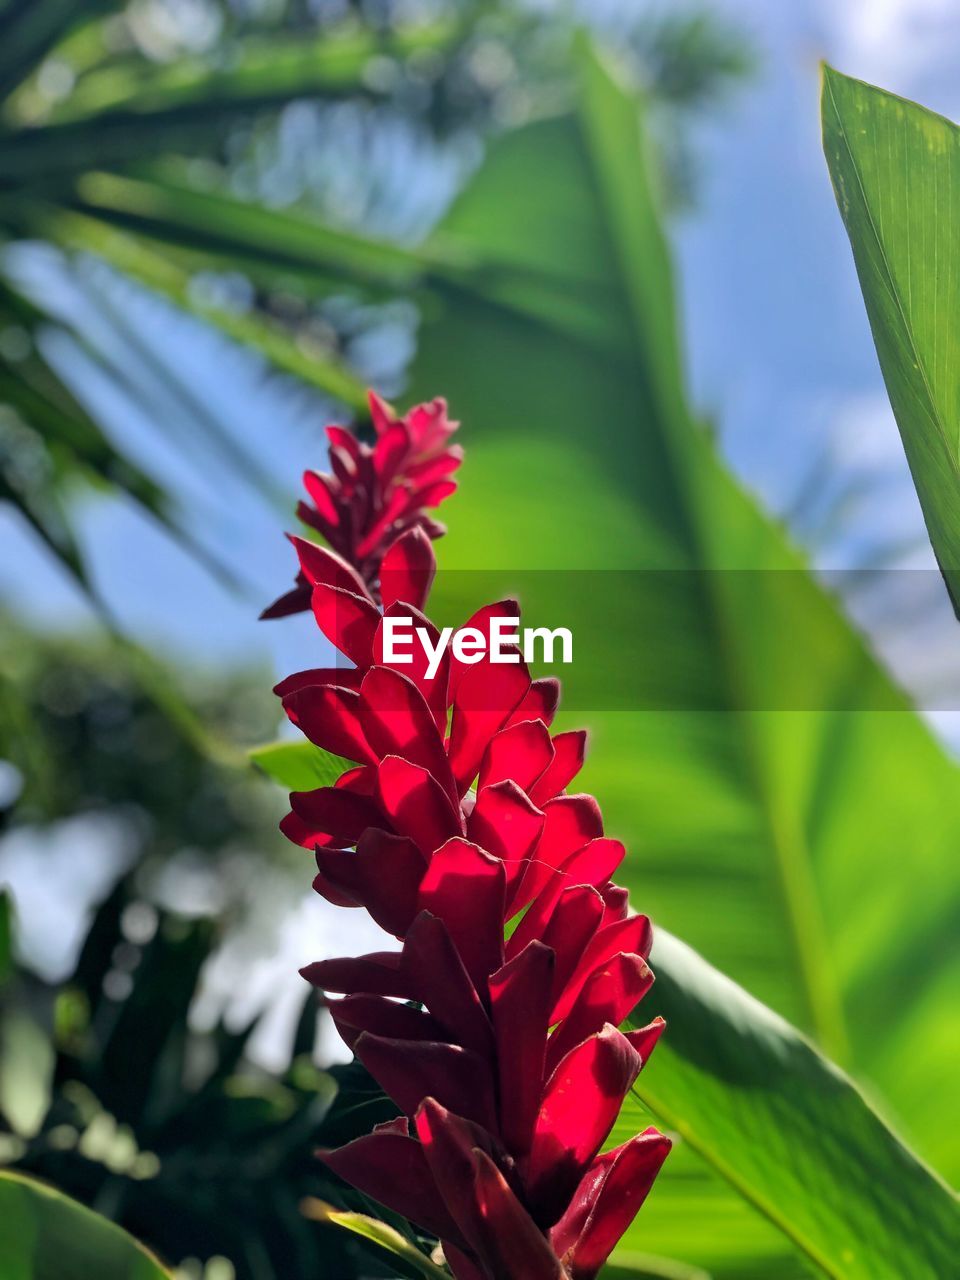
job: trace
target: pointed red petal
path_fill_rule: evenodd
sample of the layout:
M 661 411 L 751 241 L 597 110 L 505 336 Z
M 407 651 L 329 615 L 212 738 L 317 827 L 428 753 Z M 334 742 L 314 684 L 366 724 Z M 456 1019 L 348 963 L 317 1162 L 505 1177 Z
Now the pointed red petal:
M 441 785 L 425 770 L 397 756 L 388 756 L 380 762 L 378 770 L 378 793 L 381 804 L 396 832 L 410 837 L 428 857 L 450 838 L 462 834 L 461 823 Z
M 419 887 L 428 863 L 419 849 L 411 840 L 386 833 L 368 822 L 360 837 L 355 853 L 342 849 L 316 849 L 317 867 L 326 881 L 338 887 L 366 909 L 377 924 L 399 938 L 403 937 L 417 913 Z
M 584 952 L 575 972 L 568 982 L 554 1009 L 554 1022 L 559 1021 L 568 1015 L 584 984 L 598 965 L 620 952 L 638 954 L 646 961 L 652 942 L 652 929 L 648 916 L 636 915 L 599 929 Z
M 313 850 L 316 846 L 318 833 L 313 825 L 304 821 L 295 813 L 291 811 L 279 822 L 279 828 L 286 838 L 296 845 Z M 350 895 L 343 892 L 331 884 L 327 884 L 319 876 L 314 882 L 314 889 L 333 904 L 348 907 L 360 906 Z
M 641 1207 L 671 1148 L 671 1141 L 651 1127 L 622 1146 L 599 1157 L 584 1176 L 566 1212 L 551 1233 L 553 1247 L 566 1263 L 571 1280 L 593 1280 Z
M 540 721 L 522 721 L 496 734 L 489 743 L 480 766 L 478 789 L 510 779 L 525 792 L 530 793 L 534 785 L 554 760 L 554 748 L 547 727 Z
M 462 1047 L 443 1042 L 414 1042 L 378 1036 L 364 1032 L 354 1045 L 356 1055 L 387 1094 L 406 1115 L 414 1115 L 425 1097 L 433 1097 L 451 1110 L 489 1130 L 495 1130 L 497 1125 L 493 1086 L 488 1066 L 480 1056 Z
M 487 1014 L 446 926 L 437 916 L 425 911 L 419 914 L 407 933 L 402 954 L 402 965 L 408 986 L 415 996 L 445 1028 L 454 1040 L 486 1057 L 490 1057 L 493 1050 L 493 1033 Z
M 509 908 L 512 915 L 538 894 L 553 880 L 552 869 L 560 867 L 572 854 L 603 834 L 603 820 L 597 801 L 590 795 L 559 796 L 543 806 L 544 821 L 542 834 L 523 879 Z
M 411 506 L 419 508 L 432 508 L 440 505 L 457 490 L 457 482 L 451 479 L 441 479 L 411 491 L 410 502 Z
M 366 828 L 382 820 L 378 807 L 370 798 L 341 787 L 326 787 L 308 792 L 292 792 L 290 798 L 291 809 L 302 825 L 301 829 L 308 838 L 298 841 L 313 850 L 317 845 L 324 847 L 335 845 L 340 848 L 353 845 Z
M 583 986 L 567 1017 L 557 1025 L 547 1046 L 548 1071 L 552 1071 L 566 1053 L 608 1023 L 619 1026 L 649 990 L 653 982 L 653 974 L 642 957 L 635 954 L 619 953 L 597 967 Z M 639 1043 L 634 1038 L 639 1033 L 631 1032 L 627 1037 L 645 1060 L 652 1048 L 643 1037 Z
M 530 686 L 529 676 L 524 665 L 493 663 L 485 656 L 480 663 L 469 667 L 459 680 L 454 701 L 449 750 L 450 763 L 462 793 L 477 775 L 482 757 L 492 736 L 502 727 Z
M 355 474 L 359 468 L 364 448 L 352 431 L 336 424 L 327 425 L 325 430 L 330 446 L 330 452 L 339 454 L 342 459 L 342 464 L 351 474 Z
M 369 555 L 410 504 L 408 492 L 401 488 L 394 488 L 389 493 L 385 505 L 358 544 L 356 550 L 357 555 L 362 559 Z
M 378 758 L 367 742 L 359 719 L 360 703 L 359 694 L 343 687 L 317 685 L 303 688 L 287 695 L 283 700 L 283 708 L 289 719 L 316 745 L 327 751 L 350 760 L 374 764 Z
M 503 964 L 503 920 L 505 896 L 505 874 L 502 862 L 476 845 L 458 837 L 448 841 L 434 854 L 421 883 L 419 905 L 443 921 L 475 987 L 481 996 L 485 993 L 487 977 Z
M 327 1001 L 327 1007 L 342 1039 L 351 1052 L 359 1035 L 365 1031 L 392 1038 L 407 1040 L 438 1041 L 444 1035 L 438 1023 L 428 1015 L 406 1004 L 378 996 L 361 994 L 348 996 L 340 1000 Z
M 412 1221 L 427 1232 L 462 1242 L 462 1237 L 439 1195 L 421 1144 L 415 1139 L 398 1134 L 379 1131 L 359 1138 L 336 1151 L 320 1152 L 320 1157 L 333 1171 L 363 1193 Z
M 274 686 L 273 693 L 282 698 L 291 693 L 297 692 L 305 688 L 316 686 L 336 686 L 358 691 L 364 672 L 355 668 L 343 667 L 329 667 L 306 670 L 292 674 Z
M 369 390 L 367 398 L 372 422 L 378 436 L 383 434 L 391 424 L 397 421 L 396 414 L 392 406 L 384 399 L 372 390 Z
M 491 619 L 495 617 L 519 618 L 520 612 L 518 602 L 514 599 L 508 598 L 483 607 L 475 612 L 463 625 L 462 630 L 470 628 L 479 631 L 489 642 Z M 450 698 L 452 702 L 455 698 L 461 681 L 465 675 L 474 669 L 473 665 L 464 663 L 451 656 L 450 675 Z
M 559 680 L 551 677 L 537 679 L 532 682 L 526 695 L 513 712 L 505 724 L 509 725 L 524 720 L 542 720 L 548 727 L 552 722 L 559 704 L 561 688 Z
M 435 458 L 410 466 L 405 470 L 405 474 L 412 487 L 418 491 L 447 476 L 458 469 L 464 460 L 462 446 L 454 445 Z
M 365 738 L 379 757 L 398 756 L 428 772 L 443 788 L 450 799 L 451 806 L 458 805 L 458 795 L 440 734 L 431 712 L 419 690 L 407 676 L 387 667 L 375 666 L 368 671 L 362 683 L 359 698 L 359 715 Z
M 436 450 L 442 449 L 447 439 L 459 428 L 459 422 L 448 419 L 448 405 L 446 399 L 441 396 L 410 408 L 405 419 L 410 428 L 418 456 L 431 456 Z
M 312 596 L 312 609 L 318 625 L 328 640 L 356 666 L 364 668 L 370 665 L 373 655 L 373 643 L 380 620 L 380 613 L 370 599 L 349 591 L 320 583 L 314 586 Z
M 555 951 L 556 959 L 553 999 L 557 1000 L 576 968 L 585 949 L 599 927 L 604 907 L 603 901 L 596 889 L 587 885 L 575 885 L 564 889 L 559 898 L 542 937 L 543 942 Z
M 373 464 L 382 489 L 389 485 L 410 454 L 412 444 L 409 429 L 401 420 L 388 424 L 377 441 L 373 451 Z
M 384 619 L 409 618 L 410 643 L 398 650 L 411 659 L 407 664 L 385 659 L 384 623 L 379 626 L 374 642 L 374 665 L 397 670 L 411 680 L 420 691 L 431 711 L 438 729 L 445 734 L 447 725 L 447 695 L 449 664 L 449 650 L 444 652 L 435 675 L 431 678 L 427 676 L 429 660 L 418 631 L 425 631 L 429 639 L 431 650 L 435 652 L 439 639 L 439 631 L 420 611 L 409 604 L 394 602 L 384 610 Z
M 558 868 L 550 872 L 550 879 L 531 904 L 511 937 L 507 950 L 508 955 L 513 955 L 532 939 L 543 935 L 562 891 L 567 887 L 579 885 L 597 886 L 606 882 L 622 861 L 625 851 L 619 841 L 601 837 L 591 841 L 573 854 Z M 514 905 L 526 896 L 521 884 L 521 893 L 516 896 Z
M 365 582 L 352 565 L 335 552 L 303 538 L 293 535 L 288 536 L 298 556 L 301 571 L 311 586 L 321 585 L 341 589 L 365 599 L 370 598 Z
M 552 798 L 560 795 L 579 772 L 583 764 L 586 746 L 586 730 L 579 730 L 556 735 L 552 741 L 554 755 L 550 764 L 539 778 L 530 793 L 534 802 L 542 805 Z
M 474 1183 L 479 1206 L 479 1218 L 482 1225 L 482 1256 L 492 1277 L 521 1277 L 525 1280 L 567 1280 L 560 1261 L 530 1215 L 510 1189 L 502 1173 L 483 1151 L 477 1149 L 475 1153 L 476 1173 Z
M 420 527 L 415 526 L 396 539 L 390 546 L 383 559 L 380 575 L 380 596 L 385 609 L 395 602 L 403 602 L 422 610 L 424 606 L 436 573 L 436 557 L 429 537 Z
M 432 1097 L 427 1096 L 414 1116 L 414 1126 L 437 1187 L 462 1237 L 476 1250 L 482 1239 L 478 1217 L 479 1207 L 474 1189 L 475 1158 L 473 1153 L 478 1149 L 493 1153 L 495 1148 L 491 1135 L 476 1125 L 449 1110 Z
M 539 1219 L 549 1225 L 559 1220 L 571 1193 L 611 1130 L 626 1094 L 640 1070 L 640 1057 L 623 1035 L 610 1024 L 605 1029 L 576 1047 L 562 1060 L 547 1083 L 531 1149 L 528 1174 L 528 1190 Z
M 401 970 L 401 957 L 399 952 L 378 952 L 359 957 L 336 958 L 315 962 L 300 969 L 301 976 L 320 990 L 351 994 L 358 993 L 372 994 L 410 999 L 416 998 L 408 975 Z
M 503 862 L 508 897 L 515 888 L 540 837 L 544 824 L 544 815 L 529 799 L 516 783 L 508 780 L 482 788 L 478 792 L 476 802 L 467 822 L 467 833 L 470 838 Z
M 331 491 L 336 482 L 333 478 L 311 470 L 306 470 L 303 475 L 303 484 L 319 515 L 324 522 L 335 528 L 339 525 L 340 517 L 339 507 L 333 496 Z
M 270 620 L 290 616 L 297 613 L 307 611 L 310 607 L 312 588 L 310 584 L 305 582 L 299 582 L 292 589 L 284 593 L 261 611 L 259 615 L 259 620 Z
M 609 882 L 599 888 L 605 904 L 603 924 L 606 925 L 625 918 L 629 910 L 629 891 L 625 888 Z
M 661 1017 L 657 1017 L 645 1026 L 625 1033 L 627 1038 L 641 1057 L 644 1066 L 647 1062 L 661 1035 L 666 1027 L 666 1021 Z
M 489 979 L 491 1014 L 497 1042 L 497 1061 L 499 1073 L 501 1130 L 504 1143 L 512 1155 L 519 1158 L 528 1152 L 540 1104 L 544 1073 L 544 1055 L 553 997 L 554 954 L 546 945 L 535 941 Z

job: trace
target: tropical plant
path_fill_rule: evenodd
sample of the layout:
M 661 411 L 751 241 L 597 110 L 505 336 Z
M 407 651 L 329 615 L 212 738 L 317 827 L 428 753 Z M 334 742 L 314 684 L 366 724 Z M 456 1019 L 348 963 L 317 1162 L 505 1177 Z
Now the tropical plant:
M 368 297 L 409 296 L 422 316 L 409 392 L 420 399 L 444 389 L 463 425 L 469 463 L 430 607 L 442 623 L 517 586 L 536 621 L 562 619 L 591 643 L 590 670 L 574 670 L 564 713 L 588 717 L 597 739 L 583 776 L 630 852 L 619 874 L 660 925 L 652 957 L 657 1005 L 671 1028 L 625 1104 L 614 1140 L 625 1141 L 653 1116 L 679 1140 L 642 1214 L 611 1259 L 609 1275 L 792 1276 L 813 1270 L 842 1279 L 949 1276 L 960 1250 L 956 1200 L 923 1157 L 949 1178 L 957 1172 L 956 1134 L 942 1122 L 952 1103 L 951 993 L 957 980 L 953 940 L 958 892 L 954 848 L 960 825 L 955 766 L 785 536 L 731 477 L 685 395 L 668 252 L 659 216 L 658 179 L 639 97 L 585 41 L 576 52 L 575 91 L 553 112 L 504 131 L 433 236 L 413 248 L 351 233 L 299 213 L 268 214 L 221 192 L 190 189 L 176 176 L 94 174 L 65 213 L 77 237 L 94 216 L 102 243 L 170 252 L 187 273 L 217 243 L 258 280 L 277 263 L 322 295 L 336 278 Z M 395 1266 L 437 1270 L 408 1229 L 314 1206 L 307 1211 L 395 1249 Z M 312 790 L 339 767 L 312 748 L 284 744 L 257 757 L 293 790 Z M 883 100 L 912 156 L 923 138 L 927 165 L 952 145 L 950 132 Z M 833 81 L 837 118 L 882 110 L 867 92 Z M 925 225 L 913 205 L 940 182 L 939 172 L 905 187 L 909 227 Z M 921 346 L 941 332 L 928 318 L 909 327 L 924 368 L 939 368 Z M 860 179 L 874 209 L 887 176 L 862 164 Z M 335 374 L 357 391 L 361 379 L 340 361 Z M 879 259 L 870 240 L 859 255 L 872 269 Z M 105 220 L 125 231 L 119 242 L 102 231 Z M 892 1121 L 919 1150 L 915 1156 L 889 1126 Z M 272 350 L 292 370 L 285 344 Z M 901 395 L 901 428 L 912 410 Z M 938 261 L 936 282 L 953 277 Z M 866 1097 L 841 1068 L 865 1082 Z

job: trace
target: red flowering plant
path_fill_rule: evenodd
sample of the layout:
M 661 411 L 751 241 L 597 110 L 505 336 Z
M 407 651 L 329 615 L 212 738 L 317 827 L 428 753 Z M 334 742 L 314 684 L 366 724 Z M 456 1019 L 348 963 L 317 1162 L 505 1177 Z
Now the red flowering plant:
M 444 399 L 417 406 L 401 418 L 374 392 L 369 393 L 369 406 L 377 441 L 371 446 L 360 442 L 349 430 L 333 424 L 327 428 L 331 473 L 307 470 L 302 478 L 310 502 L 300 501 L 296 513 L 304 524 L 319 533 L 355 573 L 362 596 L 377 602 L 382 565 L 391 563 L 402 534 L 420 529 L 428 540 L 442 536 L 446 527 L 427 514 L 457 490 L 452 475 L 462 462 L 462 450 L 448 441 L 459 424 L 449 421 Z M 302 568 L 294 587 L 265 609 L 262 618 L 273 618 L 309 610 L 313 585 Z
M 671 1146 L 654 1128 L 609 1151 L 601 1151 L 627 1094 L 664 1028 L 660 1018 L 635 1031 L 617 1029 L 651 987 L 649 919 L 629 912 L 626 892 L 611 879 L 625 854 L 622 844 L 606 836 L 596 799 L 569 791 L 584 759 L 585 732 L 550 733 L 561 690 L 554 679 L 532 679 L 518 651 L 507 664 L 476 653 L 469 662 L 447 647 L 428 675 L 440 632 L 422 612 L 436 566 L 429 534 L 404 468 L 384 469 L 337 427 L 330 438 L 343 456 L 370 461 L 345 484 L 326 484 L 325 530 L 352 530 L 328 548 L 294 538 L 305 590 L 321 631 L 351 665 L 297 672 L 277 686 L 287 716 L 317 746 L 352 763 L 334 785 L 292 794 L 283 832 L 317 856 L 316 890 L 334 904 L 362 909 L 403 944 L 399 950 L 314 963 L 302 972 L 323 993 L 341 1037 L 397 1106 L 401 1116 L 322 1158 L 346 1181 L 437 1238 L 456 1280 L 591 1280 L 597 1273 L 643 1202 Z M 375 400 L 382 424 L 433 424 L 417 444 L 437 463 L 449 431 L 442 400 L 398 418 Z M 404 617 L 420 637 L 402 664 L 385 640 L 385 620 Z M 466 624 L 488 639 L 493 618 L 519 616 L 516 601 L 482 607 Z M 358 542 L 354 522 L 374 507 L 404 514 L 390 526 L 377 519 Z

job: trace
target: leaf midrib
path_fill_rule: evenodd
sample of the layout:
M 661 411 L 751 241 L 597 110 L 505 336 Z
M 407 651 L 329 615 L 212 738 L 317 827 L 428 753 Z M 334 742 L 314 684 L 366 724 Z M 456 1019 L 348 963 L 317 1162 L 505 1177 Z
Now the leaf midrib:
M 750 701 L 743 696 L 738 647 L 732 640 L 726 623 L 727 615 L 709 573 L 703 597 L 723 664 L 724 679 L 738 727 L 739 750 L 773 856 L 773 861 L 803 1003 L 821 1045 L 835 1057 L 842 1057 L 848 1044 L 842 999 L 829 966 L 825 964 L 827 934 L 812 878 L 810 849 L 801 832 L 795 832 L 791 841 L 779 816 L 762 764 L 762 750 L 745 710 Z M 699 521 L 690 517 L 696 509 L 688 470 L 684 465 L 686 440 L 675 441 L 669 429 L 665 434 L 665 454 L 673 470 L 674 487 L 687 522 L 688 550 L 706 563 L 709 551 Z M 633 268 L 617 230 L 619 221 L 609 209 L 616 196 L 610 190 L 604 166 L 592 143 L 590 125 L 584 121 L 582 132 L 606 216 L 603 221 L 613 257 L 626 277 Z M 628 303 L 637 328 L 637 341 L 643 346 L 647 336 L 636 312 L 635 291 L 630 289 Z M 663 422 L 672 418 L 669 403 L 656 386 Z M 679 369 L 676 374 L 680 387 L 684 384 Z M 800 862 L 799 873 L 792 871 L 794 862 Z

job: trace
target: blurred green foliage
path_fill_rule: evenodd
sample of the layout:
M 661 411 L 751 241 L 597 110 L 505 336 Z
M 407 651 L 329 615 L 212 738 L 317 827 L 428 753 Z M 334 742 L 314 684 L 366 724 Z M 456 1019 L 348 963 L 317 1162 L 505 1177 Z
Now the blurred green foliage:
M 273 735 L 279 719 L 265 672 L 174 671 L 154 664 L 146 677 L 133 656 L 106 637 L 35 632 L 19 625 L 9 615 L 0 617 L 0 757 L 16 768 L 20 784 L 9 786 L 7 807 L 0 809 L 4 824 L 44 824 L 75 815 L 111 810 L 127 820 L 140 858 L 163 858 L 181 849 L 196 849 L 211 854 L 231 847 L 280 852 L 286 843 L 276 836 L 277 798 L 242 771 L 243 749 Z
M 487 135 L 570 100 L 569 46 L 579 16 L 500 0 L 438 0 L 434 3 L 246 3 L 212 0 L 176 5 L 167 0 L 94 0 L 74 6 L 55 0 L 7 0 L 0 10 L 0 243 L 42 237 L 62 249 L 90 251 L 265 354 L 274 365 L 363 412 L 363 384 L 350 367 L 351 348 L 366 326 L 355 307 L 331 306 L 331 282 L 354 297 L 361 263 L 347 257 L 349 232 L 370 224 L 402 239 L 419 236 L 439 210 L 454 174 L 467 172 Z M 90 415 L 44 354 L 44 335 L 57 311 L 28 298 L 8 271 L 0 289 L 0 500 L 13 504 L 93 598 L 97 596 L 76 537 L 72 499 L 81 485 L 126 494 L 200 555 L 186 514 Z M 609 17 L 615 36 L 670 117 L 664 127 L 681 189 L 689 191 L 691 171 L 681 123 L 689 110 L 713 99 L 749 69 L 741 36 L 701 13 L 651 22 L 614 6 Z M 193 400 L 194 428 L 183 437 L 188 452 L 204 439 L 254 482 L 258 471 L 248 452 Z M 82 342 L 108 379 L 125 386 L 129 370 L 85 334 Z M 277 206 L 320 214 L 334 228 L 326 233 L 285 225 Z
M 235 1031 L 220 1023 L 209 1032 L 194 1030 L 188 1016 L 219 928 L 212 919 L 187 919 L 154 908 L 125 876 L 96 913 L 71 978 L 57 990 L 23 974 L 5 1005 L 0 1030 L 17 1035 L 20 1061 L 5 1057 L 0 1075 L 0 1161 L 46 1181 L 118 1222 L 186 1275 L 237 1276 L 239 1280 L 278 1280 L 298 1276 L 388 1275 L 362 1245 L 305 1219 L 298 1208 L 305 1195 L 317 1195 L 352 1208 L 368 1206 L 325 1174 L 314 1154 L 317 1147 L 336 1145 L 395 1112 L 353 1066 L 319 1071 L 312 1060 L 320 1009 L 312 995 L 306 998 L 286 1071 L 273 1075 L 252 1064 L 244 1053 L 257 1021 Z

